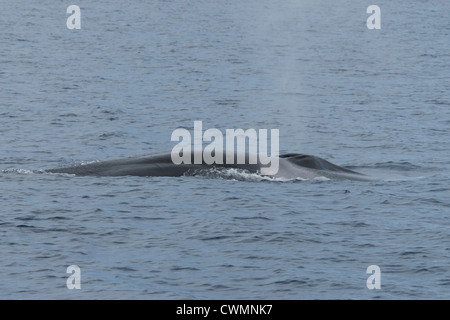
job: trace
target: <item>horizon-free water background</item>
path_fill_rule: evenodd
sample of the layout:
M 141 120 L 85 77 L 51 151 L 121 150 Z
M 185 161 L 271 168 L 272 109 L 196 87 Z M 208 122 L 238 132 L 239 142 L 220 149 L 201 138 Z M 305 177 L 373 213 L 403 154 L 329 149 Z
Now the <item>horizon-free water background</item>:
M 447 1 L 376 1 L 381 10 L 381 30 L 366 29 L 367 7 L 375 3 L 356 1 L 169 1 L 76 1 L 81 9 L 81 30 L 66 29 L 66 1 L 1 1 L 0 46 L 0 299 L 261 299 L 450 299 L 449 82 L 449 8 Z M 118 177 L 114 178 L 80 177 L 32 173 L 36 170 L 171 150 L 170 134 L 178 127 L 193 128 L 193 120 L 202 120 L 205 128 L 279 128 L 281 151 L 312 154 L 381 178 L 378 182 L 331 180 L 272 182 L 259 179 L 232 179 L 197 177 L 167 178 Z M 66 289 L 66 267 L 76 264 L 81 268 L 81 290 Z M 367 290 L 367 266 L 375 264 L 381 268 L 381 290 Z

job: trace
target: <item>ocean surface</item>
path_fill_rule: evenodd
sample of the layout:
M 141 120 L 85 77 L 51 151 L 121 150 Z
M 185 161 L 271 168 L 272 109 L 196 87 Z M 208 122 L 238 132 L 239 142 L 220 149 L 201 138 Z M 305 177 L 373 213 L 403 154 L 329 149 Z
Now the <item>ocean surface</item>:
M 31 1 L 1 1 L 0 36 L 0 299 L 450 299 L 450 7 L 447 0 L 411 1 L 277 1 L 178 1 Z M 379 178 L 369 182 L 324 179 L 271 181 L 258 176 L 231 172 L 229 177 L 221 176 L 165 178 L 125 177 L 84 177 L 42 173 L 46 169 L 145 154 L 168 152 L 175 146 L 170 134 L 177 128 L 193 129 L 194 121 L 203 121 L 203 128 L 280 129 L 280 153 L 296 152 L 319 156 L 332 162 Z M 381 8 L 381 30 L 368 30 L 366 8 L 374 3 Z M 66 8 L 73 3 L 81 8 L 81 29 L 68 29 Z M 80 267 L 81 288 L 69 290 L 67 267 L 73 265 Z M 380 289 L 368 289 L 368 266 L 379 266 Z

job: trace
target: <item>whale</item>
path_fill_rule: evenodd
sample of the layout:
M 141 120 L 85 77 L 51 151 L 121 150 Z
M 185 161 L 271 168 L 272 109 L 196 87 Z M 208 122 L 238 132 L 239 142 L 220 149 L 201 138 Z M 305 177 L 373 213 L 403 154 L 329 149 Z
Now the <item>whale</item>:
M 146 155 L 83 164 L 75 166 L 58 168 L 43 170 L 47 173 L 54 173 L 69 174 L 77 176 L 95 176 L 106 177 L 129 176 L 152 177 L 176 177 L 201 175 L 216 170 L 225 170 L 233 168 L 256 174 L 261 174 L 261 169 L 268 166 L 258 161 L 255 163 L 251 163 L 249 154 L 245 154 L 243 163 L 239 163 L 237 154 L 234 155 L 235 161 L 231 164 L 226 162 L 226 154 L 224 153 L 222 163 L 207 164 L 203 159 L 201 163 L 195 164 L 194 161 L 187 163 L 175 164 L 172 160 L 171 153 Z M 372 178 L 366 175 L 334 164 L 320 157 L 311 155 L 295 153 L 286 153 L 278 156 L 279 166 L 277 172 L 263 175 L 270 178 L 281 179 L 312 179 L 320 177 L 331 179 L 344 179 L 364 181 L 372 180 Z M 194 160 L 195 156 L 195 151 L 191 151 L 191 159 Z

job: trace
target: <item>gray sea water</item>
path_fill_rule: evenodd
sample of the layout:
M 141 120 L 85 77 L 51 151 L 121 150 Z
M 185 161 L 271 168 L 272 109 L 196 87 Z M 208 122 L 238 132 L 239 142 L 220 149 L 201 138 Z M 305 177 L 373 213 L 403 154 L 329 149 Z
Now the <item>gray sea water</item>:
M 450 299 L 450 66 L 450 7 L 447 0 L 411 1 L 302 0 L 196 1 L 51 1 L 1 0 L 0 23 L 0 299 Z M 280 153 L 293 152 L 317 155 L 332 162 L 380 178 L 372 182 L 318 179 L 305 181 L 272 182 L 256 177 L 191 177 L 169 178 L 118 177 L 80 177 L 42 173 L 38 170 L 172 150 L 171 132 L 180 127 L 192 129 L 194 120 L 202 120 L 204 128 L 280 129 Z M 68 30 L 66 8 L 73 3 L 81 7 L 81 30 Z M 368 30 L 366 7 L 374 4 L 381 8 L 381 30 Z M 78 265 L 81 271 L 81 289 L 69 290 L 66 285 L 69 265 Z M 369 265 L 380 267 L 381 288 L 371 290 L 366 286 Z

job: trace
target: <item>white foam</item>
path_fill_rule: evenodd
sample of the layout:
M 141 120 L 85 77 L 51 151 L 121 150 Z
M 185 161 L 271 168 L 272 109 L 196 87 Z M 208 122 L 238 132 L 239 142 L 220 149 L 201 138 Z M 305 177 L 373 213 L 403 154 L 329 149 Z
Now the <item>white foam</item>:
M 0 171 L 3 173 L 9 173 L 26 174 L 33 174 L 34 172 L 34 171 L 26 169 L 20 169 L 10 168 L 12 169 L 7 169 Z
M 213 178 L 220 178 L 229 180 L 244 181 L 254 182 L 265 181 L 283 182 L 300 181 L 310 180 L 311 179 L 299 178 L 289 178 L 275 177 L 262 175 L 259 173 L 253 173 L 243 169 L 233 168 L 211 168 L 211 169 L 195 171 L 195 175 L 204 177 Z M 324 177 L 322 177 L 325 179 L 330 180 Z

